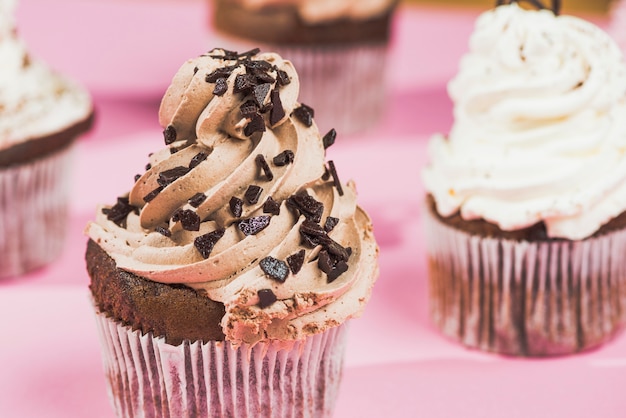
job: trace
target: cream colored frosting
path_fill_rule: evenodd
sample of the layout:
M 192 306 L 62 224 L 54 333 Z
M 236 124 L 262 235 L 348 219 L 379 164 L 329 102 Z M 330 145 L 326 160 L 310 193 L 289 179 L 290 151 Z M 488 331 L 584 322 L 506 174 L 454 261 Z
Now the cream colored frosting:
M 454 123 L 448 138 L 438 134 L 431 139 L 428 150 L 430 163 L 422 172 L 427 191 L 434 196 L 440 215 L 447 216 L 459 211 L 465 220 L 482 218 L 498 225 L 504 230 L 517 230 L 544 220 L 550 237 L 581 239 L 591 235 L 607 222 L 626 209 L 626 68 L 621 51 L 607 34 L 593 24 L 571 16 L 556 16 L 549 10 L 524 10 L 514 3 L 481 14 L 470 40 L 470 52 L 461 60 L 459 72 L 449 85 L 449 93 L 454 103 Z
M 250 120 L 242 115 L 240 108 L 252 96 L 232 91 L 237 79 L 247 72 L 242 60 L 226 59 L 222 50 L 213 50 L 208 54 L 186 62 L 176 74 L 161 103 L 159 119 L 166 132 L 175 130 L 176 140 L 167 147 L 151 155 L 149 168 L 136 182 L 128 197 L 136 211 L 129 214 L 124 228 L 114 223 L 104 211 L 99 210 L 96 221 L 89 224 L 86 233 L 115 260 L 118 267 L 157 282 L 184 284 L 204 291 L 211 299 L 224 303 L 226 310 L 222 325 L 226 338 L 234 344 L 251 343 L 266 339 L 292 341 L 323 331 L 361 313 L 378 274 L 377 251 L 369 218 L 356 204 L 356 192 L 352 181 L 342 187 L 342 195 L 326 175 L 325 152 L 316 124 L 308 127 L 292 114 L 297 107 L 298 77 L 291 63 L 272 53 L 253 55 L 253 62 L 268 62 L 272 67 L 268 74 L 277 80 L 279 70 L 290 79 L 289 84 L 271 82 L 271 91 L 277 91 L 286 115 L 270 119 L 270 112 L 263 114 L 265 131 L 247 135 L 246 127 Z M 318 225 L 324 226 L 328 215 L 340 221 L 327 235 L 344 249 L 351 248 L 347 270 L 331 282 L 318 266 L 318 257 L 324 246 L 308 247 L 302 244 L 301 226 L 306 219 L 286 203 L 291 196 L 304 191 L 324 206 Z M 304 249 L 305 262 L 298 273 L 290 272 L 283 284 L 262 271 L 260 262 L 269 256 L 282 261 Z M 191 160 L 200 153 L 206 154 L 206 159 L 161 190 L 154 199 L 146 203 L 143 198 L 157 188 L 160 173 L 175 167 L 188 167 Z M 178 209 L 191 210 L 203 220 L 198 231 L 184 230 L 181 222 L 174 222 L 171 217 Z M 238 226 L 240 220 L 270 215 L 269 226 L 255 235 L 245 236 Z M 194 244 L 196 238 L 223 228 L 224 232 L 205 260 Z M 228 87 L 224 95 L 213 95 L 216 83 L 206 81 L 207 75 L 228 66 L 235 67 L 225 78 Z M 258 203 L 248 203 L 244 196 L 250 184 L 263 188 Z M 278 300 L 267 307 L 260 307 L 259 290 L 270 289 Z M 286 150 L 293 151 L 293 162 L 284 166 L 276 165 L 272 159 Z M 281 206 L 279 215 L 264 213 L 263 206 L 270 195 Z M 229 203 L 234 195 L 244 201 L 241 216 L 235 217 Z M 274 178 L 269 180 L 255 160 L 262 154 Z M 188 202 L 198 192 L 207 197 L 200 205 L 193 206 Z M 155 231 L 159 228 L 171 230 L 171 237 Z M 269 91 L 261 103 L 271 103 Z M 183 148 L 172 154 L 171 148 Z
M 303 21 L 313 24 L 345 18 L 356 20 L 362 20 L 382 15 L 390 9 L 397 0 L 233 0 L 237 1 L 245 7 L 253 9 L 260 9 L 264 7 L 280 5 L 291 5 L 296 6 L 299 14 Z
M 0 5 L 0 151 L 27 140 L 55 133 L 87 118 L 92 111 L 92 103 L 87 91 L 72 81 L 48 68 L 44 63 L 30 56 L 24 43 L 17 35 L 14 17 L 15 0 L 1 0 Z

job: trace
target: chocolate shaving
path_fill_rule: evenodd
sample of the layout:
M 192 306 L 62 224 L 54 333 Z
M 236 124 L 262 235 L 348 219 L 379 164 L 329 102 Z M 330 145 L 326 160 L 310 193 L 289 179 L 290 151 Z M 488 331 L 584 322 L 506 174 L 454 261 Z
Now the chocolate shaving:
M 246 191 L 244 196 L 248 204 L 255 204 L 258 202 L 263 190 L 261 187 L 254 185 L 250 185 Z
M 243 201 L 236 197 L 234 196 L 230 199 L 229 204 L 230 210 L 233 215 L 234 216 L 238 218 L 242 215 L 243 207 Z
M 200 193 L 197 193 L 192 197 L 188 200 L 189 203 L 192 207 L 197 208 L 206 200 L 207 196 L 203 193 L 199 192 Z
M 329 169 L 330 173 L 332 176 L 334 185 L 336 188 L 338 192 L 339 196 L 343 196 L 344 193 L 339 179 L 336 170 L 335 165 L 333 161 L 329 161 L 328 163 L 329 165 Z
M 217 83 L 221 79 L 227 79 L 238 66 L 239 65 L 233 65 L 221 67 L 215 70 L 211 73 L 206 75 L 205 80 L 208 83 Z
M 277 84 L 280 86 L 284 86 L 290 84 L 291 80 L 287 73 L 283 70 L 278 69 L 276 70 L 277 74 Z
M 225 230 L 221 228 L 212 232 L 196 237 L 194 241 L 194 245 L 204 259 L 208 259 L 215 245 L 224 234 Z
M 255 235 L 260 232 L 267 227 L 270 223 L 271 216 L 263 215 L 262 216 L 254 217 L 242 220 L 238 224 L 239 229 L 243 232 L 246 236 Z
M 304 104 L 301 104 L 301 106 L 293 110 L 293 112 L 297 119 L 301 122 L 307 127 L 311 127 L 313 123 L 314 113 L 314 109 Z
M 113 222 L 119 226 L 124 227 L 128 215 L 133 211 L 137 214 L 137 208 L 129 204 L 129 200 L 128 197 L 117 197 L 117 203 L 109 209 L 103 209 L 103 213 L 107 216 L 107 219 Z
M 201 162 L 205 161 L 208 157 L 208 154 L 204 153 L 205 152 L 201 152 L 197 154 L 196 154 L 191 160 L 189 164 L 189 169 L 193 169 L 198 166 Z
M 323 138 L 323 143 L 324 149 L 328 148 L 334 144 L 336 139 L 336 132 L 334 128 L 333 127 Z
M 257 293 L 259 300 L 258 306 L 262 309 L 266 308 L 270 306 L 277 301 L 277 297 L 276 296 L 271 289 L 262 289 L 257 292 Z
M 325 250 L 321 250 L 318 256 L 318 268 L 322 271 L 327 274 L 327 282 L 331 283 L 348 270 L 348 265 L 344 260 L 338 259 L 330 254 Z
M 338 224 L 339 220 L 339 219 L 334 217 L 328 216 L 325 222 L 324 229 L 327 233 L 333 230 L 336 225 Z
M 324 166 L 324 173 L 321 178 L 322 180 L 326 181 L 330 179 L 330 171 L 329 173 L 328 167 Z
M 265 202 L 263 206 L 263 212 L 265 213 L 269 213 L 276 216 L 280 214 L 280 206 L 270 195 Z
M 301 269 L 303 265 L 305 257 L 305 250 L 303 249 L 287 257 L 287 262 L 291 270 L 292 274 L 297 274 Z
M 213 93 L 216 96 L 222 96 L 227 92 L 228 88 L 227 82 L 226 78 L 219 78 L 216 80 L 216 84 Z
M 244 58 L 244 57 L 248 58 L 253 56 L 259 54 L 260 50 L 261 49 L 257 47 L 245 52 L 238 54 L 239 59 L 240 58 Z
M 199 231 L 201 220 L 199 216 L 192 210 L 187 209 L 185 210 L 179 210 L 174 213 L 172 217 L 172 221 L 176 222 L 180 222 L 184 230 L 191 231 Z
M 268 181 L 272 181 L 274 177 L 272 172 L 263 155 L 262 154 L 258 154 L 255 159 L 256 162 L 259 167 L 263 172 L 267 180 Z
M 269 256 L 262 259 L 259 263 L 260 267 L 265 274 L 271 278 L 281 283 L 285 282 L 289 273 L 289 269 L 288 265 L 283 261 Z
M 244 134 L 249 137 L 256 132 L 265 132 L 265 123 L 262 116 L 257 113 L 251 119 L 244 129 Z
M 160 186 L 158 187 L 143 197 L 144 202 L 148 203 L 158 196 L 159 193 L 163 190 L 163 186 Z
M 155 231 L 166 237 L 171 237 L 171 231 L 168 229 L 161 226 L 157 226 L 155 229 Z
M 272 105 L 269 121 L 271 126 L 275 125 L 283 119 L 285 115 L 285 113 L 280 96 L 279 92 L 277 90 L 273 90 L 270 97 Z
M 271 84 L 269 83 L 266 83 L 255 86 L 253 89 L 253 95 L 254 99 L 259 107 L 259 108 L 263 107 L 264 104 L 268 94 L 271 88 Z
M 273 160 L 274 165 L 279 166 L 284 166 L 288 164 L 293 163 L 295 157 L 293 151 L 289 150 L 286 150 L 274 157 Z
M 253 88 L 257 85 L 256 77 L 250 74 L 238 74 L 235 79 L 235 82 L 233 90 L 234 93 L 238 93 L 249 94 Z
M 306 219 L 316 223 L 320 222 L 324 209 L 324 205 L 320 202 L 316 200 L 304 190 L 303 190 L 291 196 L 287 200 L 287 206 L 305 216 Z
M 177 132 L 173 125 L 168 125 L 163 132 L 165 144 L 168 145 L 176 141 L 177 137 Z
M 187 174 L 190 170 L 188 167 L 179 166 L 174 168 L 160 172 L 157 181 L 157 183 L 164 188 L 179 178 Z
M 240 111 L 243 117 L 250 118 L 251 118 L 256 115 L 259 114 L 260 110 L 258 105 L 252 100 L 247 100 L 247 101 L 243 103 L 240 107 Z

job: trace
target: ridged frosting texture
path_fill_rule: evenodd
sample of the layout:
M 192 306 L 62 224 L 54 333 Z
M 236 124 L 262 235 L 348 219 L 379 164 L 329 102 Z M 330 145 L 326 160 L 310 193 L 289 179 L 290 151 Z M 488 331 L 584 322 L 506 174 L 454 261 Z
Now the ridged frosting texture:
M 524 10 L 515 3 L 499 7 L 480 15 L 470 39 L 469 52 L 462 58 L 458 74 L 447 86 L 454 105 L 454 124 L 448 136 L 436 135 L 430 141 L 428 150 L 430 163 L 422 172 L 427 191 L 434 196 L 439 214 L 447 216 L 459 211 L 465 220 L 482 218 L 497 225 L 504 230 L 516 230 L 544 221 L 549 237 L 582 239 L 591 235 L 603 225 L 626 209 L 626 69 L 622 53 L 606 33 L 589 22 L 570 16 L 555 16 L 550 10 Z
M 167 146 L 151 155 L 145 172 L 138 177 L 132 190 L 115 205 L 100 208 L 96 221 L 89 224 L 87 232 L 116 262 L 118 267 L 157 282 L 183 284 L 205 292 L 208 297 L 226 306 L 222 327 L 227 339 L 234 344 L 271 340 L 294 341 L 325 330 L 361 313 L 378 273 L 377 250 L 369 218 L 357 205 L 354 183 L 341 184 L 334 163 L 325 161 L 325 147 L 334 141 L 334 131 L 322 138 L 311 118 L 312 109 L 297 103 L 298 77 L 291 63 L 272 53 L 251 52 L 242 54 L 217 49 L 183 64 L 163 97 L 159 114 Z
M 376 17 L 388 12 L 397 0 L 232 0 L 247 8 L 256 9 L 260 9 L 264 7 L 285 6 L 295 6 L 302 20 L 310 24 L 316 24 L 344 18 L 358 20 L 362 20 Z
M 14 16 L 16 0 L 1 0 L 0 5 L 0 150 L 5 149 L 28 140 L 55 133 L 86 119 L 92 113 L 92 104 L 88 92 L 74 82 L 50 69 L 47 65 L 29 54 L 25 44 L 18 36 Z

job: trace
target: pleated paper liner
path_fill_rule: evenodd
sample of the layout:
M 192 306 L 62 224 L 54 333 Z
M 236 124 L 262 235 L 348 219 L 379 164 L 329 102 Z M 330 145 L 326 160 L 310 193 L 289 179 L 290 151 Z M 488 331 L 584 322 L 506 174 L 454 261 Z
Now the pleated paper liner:
M 479 237 L 443 224 L 427 207 L 424 212 L 429 271 L 429 293 L 431 318 L 443 334 L 469 347 L 505 354 L 525 356 L 546 356 L 570 354 L 597 347 L 611 339 L 623 328 L 626 320 L 626 230 L 612 232 L 601 236 L 577 241 L 566 240 L 534 242 Z
M 30 163 L 0 169 L 0 278 L 17 276 L 43 266 L 55 260 L 61 253 L 65 242 L 68 218 L 68 208 L 71 179 L 71 167 L 73 154 L 71 147 Z
M 252 346 L 244 345 L 237 348 L 226 342 L 191 343 L 186 341 L 176 347 L 166 343 L 163 339 L 135 331 L 97 311 L 96 316 L 101 339 L 103 362 L 111 401 L 118 417 L 236 417 L 330 417 L 332 413 L 341 378 L 347 328 L 345 324 L 289 345 L 280 342 L 259 343 Z

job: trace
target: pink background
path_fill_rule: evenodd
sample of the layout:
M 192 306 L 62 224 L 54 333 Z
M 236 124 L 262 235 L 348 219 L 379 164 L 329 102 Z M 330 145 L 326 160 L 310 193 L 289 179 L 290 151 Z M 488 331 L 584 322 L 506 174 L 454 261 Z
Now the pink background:
M 455 72 L 478 11 L 406 7 L 398 14 L 389 70 L 390 101 L 380 126 L 365 134 L 338 137 L 338 142 L 328 152 L 329 159 L 335 160 L 341 179 L 356 179 L 362 205 L 371 213 L 381 250 L 381 275 L 364 316 L 352 322 L 345 372 L 335 417 L 623 417 L 626 413 L 626 335 L 621 336 L 601 349 L 570 357 L 534 360 L 510 358 L 467 350 L 437 335 L 427 316 L 424 246 L 419 215 L 423 190 L 418 173 L 425 162 L 425 143 L 432 132 L 447 132 L 451 123 L 451 105 L 445 93 L 445 83 Z M 21 33 L 35 54 L 84 83 L 92 91 L 98 112 L 95 130 L 78 143 L 71 220 L 66 251 L 55 264 L 20 278 L 0 282 L 0 417 L 114 417 L 107 398 L 94 319 L 90 309 L 83 255 L 86 239 L 82 232 L 97 203 L 111 203 L 131 186 L 134 174 L 144 166 L 148 153 L 162 146 L 161 128 L 157 125 L 157 110 L 160 97 L 181 62 L 213 47 L 207 21 L 210 12 L 202 1 L 22 0 L 18 12 Z

